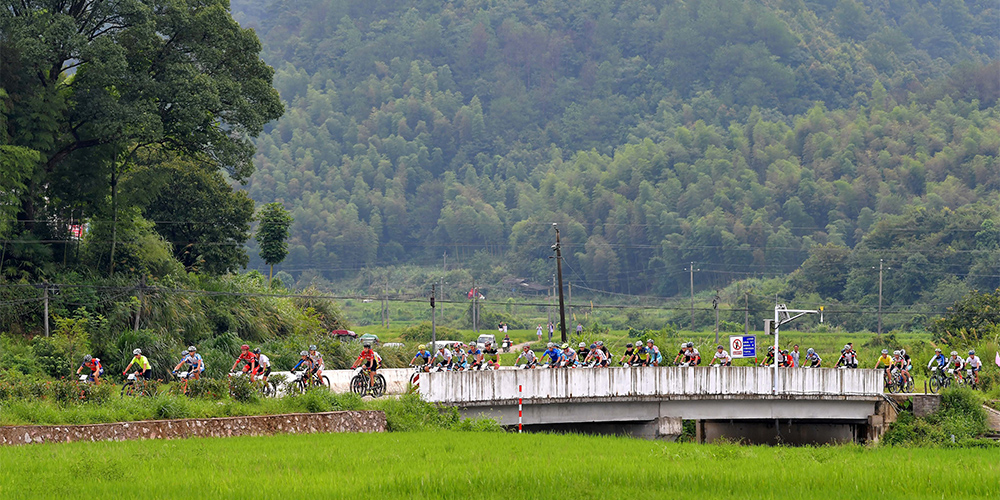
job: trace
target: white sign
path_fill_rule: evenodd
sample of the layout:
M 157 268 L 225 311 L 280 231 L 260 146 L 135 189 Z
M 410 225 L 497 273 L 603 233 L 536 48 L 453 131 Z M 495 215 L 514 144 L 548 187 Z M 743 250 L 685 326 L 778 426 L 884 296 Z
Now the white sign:
M 731 336 L 729 341 L 730 353 L 733 358 L 752 358 L 756 357 L 756 341 L 755 336 Z

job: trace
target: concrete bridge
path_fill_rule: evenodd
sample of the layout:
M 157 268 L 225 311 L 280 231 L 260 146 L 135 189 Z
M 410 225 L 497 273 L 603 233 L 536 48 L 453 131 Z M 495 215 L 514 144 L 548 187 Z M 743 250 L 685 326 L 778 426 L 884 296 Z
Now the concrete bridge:
M 683 420 L 694 420 L 699 441 L 711 441 L 723 438 L 769 443 L 786 442 L 798 443 L 861 442 L 879 438 L 887 421 L 895 418 L 891 403 L 884 399 L 882 374 L 879 370 L 787 369 L 774 369 L 753 367 L 649 367 L 641 368 L 501 370 L 490 372 L 450 372 L 423 374 L 419 391 L 426 401 L 458 407 L 464 416 L 487 416 L 509 426 L 518 425 L 518 399 L 523 401 L 523 423 L 528 430 L 573 430 L 587 432 L 625 434 L 639 437 L 672 439 L 681 434 Z

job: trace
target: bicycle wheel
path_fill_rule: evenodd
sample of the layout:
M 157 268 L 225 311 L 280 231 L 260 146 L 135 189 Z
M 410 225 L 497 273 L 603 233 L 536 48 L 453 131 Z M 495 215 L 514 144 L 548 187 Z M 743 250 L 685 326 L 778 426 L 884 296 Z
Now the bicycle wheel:
M 331 386 L 330 380 L 326 375 L 322 376 L 322 386 L 326 388 L 328 390 L 330 390 Z
M 381 396 L 385 393 L 387 385 L 385 378 L 381 374 L 377 374 L 374 383 L 372 387 L 372 395 L 377 398 Z
M 133 394 L 133 385 L 127 382 L 125 383 L 124 383 L 121 389 L 121 395 L 124 396 L 132 396 Z
M 352 392 L 361 396 L 365 395 L 367 391 L 367 384 L 362 375 L 355 375 L 351 380 L 350 386 Z
M 933 393 L 937 393 L 941 388 L 941 383 L 937 378 L 932 376 L 930 379 L 929 384 L 930 391 Z
M 269 381 L 262 384 L 262 393 L 265 398 L 275 397 L 277 390 L 276 386 L 274 382 Z
M 419 374 L 417 373 L 413 373 L 415 374 L 412 374 L 409 380 L 409 384 L 412 385 L 416 385 L 417 382 L 419 378 Z

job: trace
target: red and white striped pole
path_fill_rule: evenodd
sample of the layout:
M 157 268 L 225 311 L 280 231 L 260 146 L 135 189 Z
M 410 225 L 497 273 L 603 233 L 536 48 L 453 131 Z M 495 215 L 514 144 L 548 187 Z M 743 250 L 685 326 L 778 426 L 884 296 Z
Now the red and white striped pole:
M 522 404 L 523 400 L 521 396 L 522 390 L 522 385 L 519 385 L 519 389 L 518 412 L 518 432 L 521 433 L 523 428 L 522 421 L 523 414 L 522 409 Z

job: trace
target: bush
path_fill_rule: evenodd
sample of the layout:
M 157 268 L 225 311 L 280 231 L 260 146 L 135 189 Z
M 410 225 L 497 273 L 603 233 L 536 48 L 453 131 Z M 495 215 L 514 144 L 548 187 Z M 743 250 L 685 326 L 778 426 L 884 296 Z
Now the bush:
M 903 412 L 882 438 L 882 442 L 887 445 L 922 446 L 980 446 L 978 437 L 987 431 L 985 412 L 982 407 L 981 396 L 968 388 L 950 388 L 942 392 L 942 405 L 938 411 L 924 418 L 915 418 L 910 412 Z
M 156 419 L 175 419 L 188 418 L 192 416 L 191 403 L 185 398 L 180 396 L 166 395 L 161 395 L 153 400 L 153 412 Z
M 209 378 L 203 378 L 196 380 L 190 380 L 188 383 L 188 396 L 212 400 L 218 400 L 223 398 L 228 392 L 227 382 L 224 380 Z
M 259 394 L 252 384 L 249 376 L 234 376 L 229 378 L 228 382 L 228 386 L 230 397 L 236 401 L 247 403 L 255 402 L 258 398 Z
M 411 343 L 430 343 L 432 336 L 431 323 L 426 321 L 421 323 L 404 328 L 400 334 L 400 338 L 406 342 Z M 460 334 L 453 329 L 438 325 L 436 329 L 437 338 L 446 340 L 457 339 Z

